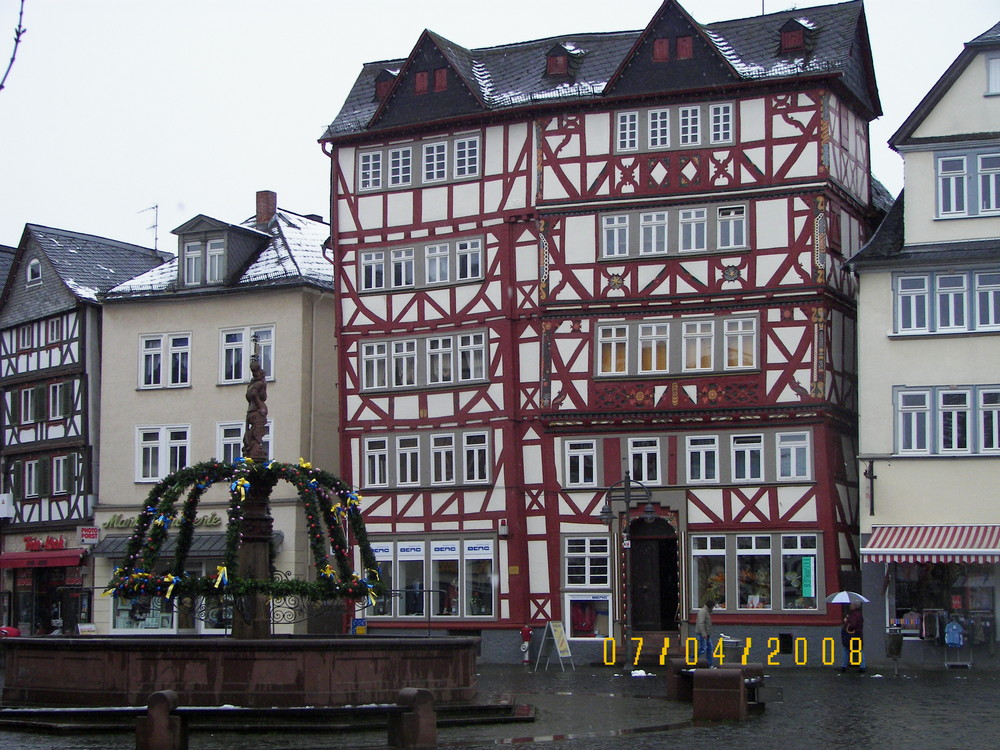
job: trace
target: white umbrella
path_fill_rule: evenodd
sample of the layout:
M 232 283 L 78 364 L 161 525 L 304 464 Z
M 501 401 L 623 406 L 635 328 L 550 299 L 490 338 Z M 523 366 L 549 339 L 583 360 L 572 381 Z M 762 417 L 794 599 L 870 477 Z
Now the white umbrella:
M 844 590 L 835 593 L 828 596 L 825 601 L 828 603 L 842 604 L 859 603 L 867 603 L 871 600 L 856 592 Z

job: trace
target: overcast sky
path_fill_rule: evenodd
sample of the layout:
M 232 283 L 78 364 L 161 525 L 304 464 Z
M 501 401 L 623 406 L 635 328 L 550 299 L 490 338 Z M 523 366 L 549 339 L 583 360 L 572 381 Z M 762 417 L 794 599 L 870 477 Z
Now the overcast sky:
M 154 213 L 143 209 L 159 205 L 159 248 L 176 251 L 176 238 L 169 232 L 200 212 L 234 224 L 253 214 L 256 190 L 275 190 L 281 208 L 328 217 L 328 160 L 316 142 L 339 109 L 364 62 L 406 57 L 425 27 L 465 47 L 477 48 L 571 33 L 643 29 L 659 5 L 659 0 L 506 0 L 491 2 L 468 0 L 282 0 L 27 0 L 24 23 L 27 30 L 5 89 L 0 92 L 0 244 L 17 245 L 25 223 L 42 224 L 152 246 Z M 866 10 L 884 116 L 871 126 L 874 174 L 895 194 L 902 186 L 901 159 L 884 144 L 967 42 L 1000 21 L 997 0 L 866 0 Z M 702 23 L 760 14 L 762 0 L 687 0 L 683 6 Z M 0 0 L 0 67 L 10 57 L 18 0 Z M 765 0 L 766 12 L 824 4 L 810 0 Z

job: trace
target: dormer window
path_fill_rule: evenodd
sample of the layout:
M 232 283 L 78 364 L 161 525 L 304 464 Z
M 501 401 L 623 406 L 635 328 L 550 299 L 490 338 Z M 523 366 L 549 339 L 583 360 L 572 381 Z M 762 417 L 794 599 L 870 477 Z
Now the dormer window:
M 434 92 L 441 92 L 447 90 L 448 80 L 448 68 L 440 68 L 434 70 Z
M 41 262 L 36 258 L 29 261 L 26 271 L 26 283 L 28 286 L 32 286 L 41 284 Z
M 669 47 L 669 38 L 658 38 L 653 40 L 652 58 L 653 62 L 666 62 L 670 60 Z
M 396 73 L 389 70 L 382 70 L 375 79 L 375 95 L 377 101 L 383 101 L 387 96 L 396 78 Z
M 226 266 L 225 240 L 221 238 L 207 240 L 207 242 L 193 241 L 184 243 L 182 263 L 183 274 L 183 282 L 185 286 L 197 286 L 203 284 L 220 284 L 225 280 Z
M 693 36 L 683 36 L 676 39 L 676 56 L 678 60 L 687 60 L 693 58 Z
M 780 28 L 780 48 L 782 53 L 799 51 L 805 49 L 805 28 L 798 20 L 789 20 Z
M 190 286 L 201 284 L 204 258 L 204 248 L 202 243 L 198 242 L 189 242 L 184 244 L 182 263 L 184 277 L 183 280 L 185 285 Z
M 206 252 L 206 283 L 211 284 L 218 284 L 223 282 L 225 277 L 226 256 L 225 255 L 225 243 L 223 239 L 216 239 L 208 241 Z
M 567 74 L 568 70 L 568 55 L 563 49 L 562 54 L 549 54 L 546 59 L 546 75 L 555 76 L 562 76 Z
M 416 72 L 414 78 L 414 88 L 415 94 L 420 95 L 427 94 L 429 90 L 429 74 L 426 70 L 420 72 Z

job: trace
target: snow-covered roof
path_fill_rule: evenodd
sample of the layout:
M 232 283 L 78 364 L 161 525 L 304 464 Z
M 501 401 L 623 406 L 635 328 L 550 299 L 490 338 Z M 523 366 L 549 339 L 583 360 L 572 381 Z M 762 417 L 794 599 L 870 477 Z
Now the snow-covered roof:
M 245 269 L 233 269 L 241 272 L 226 284 L 215 287 L 198 287 L 197 292 L 202 294 L 206 290 L 228 290 L 252 287 L 310 285 L 333 290 L 333 266 L 323 257 L 323 247 L 330 234 L 328 223 L 279 208 L 265 230 L 271 239 L 250 261 Z M 165 264 L 117 285 L 105 295 L 105 299 L 157 296 L 163 293 L 181 293 L 188 291 L 178 282 L 178 258 L 174 258 Z M 255 219 L 251 218 L 239 225 L 239 229 L 255 229 Z

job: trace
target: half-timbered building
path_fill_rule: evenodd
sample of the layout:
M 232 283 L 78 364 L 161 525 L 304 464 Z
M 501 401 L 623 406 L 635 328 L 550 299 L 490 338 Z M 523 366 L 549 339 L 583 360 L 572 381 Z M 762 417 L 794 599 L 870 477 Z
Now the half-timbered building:
M 78 622 L 91 622 L 93 580 L 86 552 L 90 541 L 96 495 L 101 380 L 102 318 L 99 295 L 113 286 L 164 262 L 154 250 L 91 235 L 27 224 L 10 266 L 0 303 L 0 383 L 3 387 L 2 410 L 3 427 L 2 464 L 6 517 L 2 537 L 2 622 L 17 627 L 25 635 L 72 632 Z
M 151 490 L 164 476 L 211 458 L 230 464 L 243 455 L 251 358 L 256 355 L 266 377 L 268 416 L 264 441 L 270 458 L 293 462 L 303 458 L 330 470 L 337 469 L 336 403 L 327 390 L 336 388 L 336 350 L 329 336 L 334 317 L 332 269 L 323 254 L 330 226 L 319 218 L 279 208 L 274 191 L 258 191 L 255 216 L 237 225 L 199 214 L 176 229 L 177 255 L 164 265 L 119 284 L 104 295 L 104 331 L 119 346 L 114 358 L 106 358 L 103 386 L 101 497 L 94 516 L 101 538 L 94 550 L 96 580 L 103 585 L 121 562 L 137 516 Z M 161 597 L 132 601 L 108 595 L 95 602 L 95 622 L 100 633 L 152 635 L 226 633 L 232 625 L 232 606 L 220 596 L 196 600 Z M 292 485 L 280 484 L 269 501 L 274 521 L 274 566 L 285 576 L 305 577 L 312 568 L 304 514 Z M 216 575 L 224 557 L 230 488 L 218 485 L 209 489 L 199 503 L 187 570 L 194 575 Z M 279 631 L 336 627 L 322 617 L 307 621 L 285 609 Z M 169 530 L 160 564 L 168 567 L 175 551 L 175 527 Z
M 427 30 L 405 58 L 366 64 L 322 142 L 332 161 L 332 242 L 336 265 L 344 472 L 364 492 L 366 520 L 394 594 L 367 611 L 369 628 L 481 630 L 489 659 L 519 659 L 517 628 L 560 620 L 575 649 L 599 651 L 605 639 L 655 634 L 676 634 L 708 597 L 727 632 L 753 636 L 761 648 L 780 630 L 830 627 L 840 616 L 823 602 L 858 565 L 853 281 L 842 265 L 863 243 L 872 213 L 867 125 L 880 111 L 862 3 L 850 2 L 703 25 L 667 0 L 642 31 L 569 35 L 482 49 L 466 49 Z

